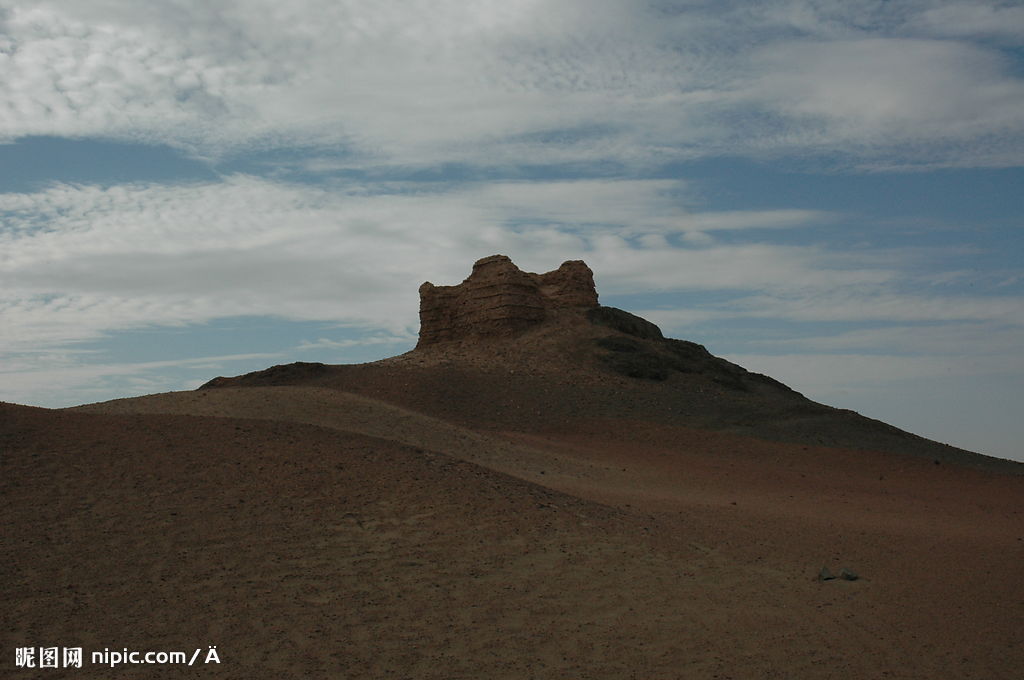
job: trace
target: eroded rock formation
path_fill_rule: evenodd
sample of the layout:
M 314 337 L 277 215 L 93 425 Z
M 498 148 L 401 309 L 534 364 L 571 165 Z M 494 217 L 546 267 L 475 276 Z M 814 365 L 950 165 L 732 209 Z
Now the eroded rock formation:
M 492 255 L 476 262 L 469 277 L 460 284 L 452 286 L 436 286 L 426 281 L 420 288 L 420 333 L 417 347 L 474 336 L 513 335 L 543 322 L 551 309 L 570 307 L 590 308 L 599 306 L 591 269 L 581 260 L 567 261 L 556 270 L 543 274 L 523 272 L 505 255 Z

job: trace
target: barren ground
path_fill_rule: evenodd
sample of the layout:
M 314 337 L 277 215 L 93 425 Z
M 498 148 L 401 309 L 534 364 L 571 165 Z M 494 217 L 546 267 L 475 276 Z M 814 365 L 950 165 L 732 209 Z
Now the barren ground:
M 171 393 L 59 411 L 0 406 L 3 515 L 3 644 L 13 669 L 13 646 L 51 646 L 190 652 L 216 644 L 221 665 L 120 667 L 13 672 L 9 677 L 432 678 L 1019 678 L 1024 664 L 1024 478 L 919 457 L 774 441 L 624 415 L 592 417 L 569 402 L 563 412 L 501 419 L 466 408 L 461 419 L 439 417 L 452 406 L 416 410 L 413 396 L 389 401 L 322 386 L 267 386 Z M 821 566 L 854 569 L 857 580 L 816 581 Z

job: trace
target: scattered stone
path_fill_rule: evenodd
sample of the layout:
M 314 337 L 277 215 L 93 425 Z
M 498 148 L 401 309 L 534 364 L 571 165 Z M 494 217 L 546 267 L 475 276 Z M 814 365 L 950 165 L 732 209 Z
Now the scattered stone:
M 836 577 L 830 571 L 827 567 L 823 566 L 820 570 L 818 574 L 818 580 L 823 581 L 835 580 Z
M 855 581 L 859 579 L 859 577 L 856 573 L 849 569 L 844 567 L 841 571 L 840 576 L 843 580 L 851 581 Z

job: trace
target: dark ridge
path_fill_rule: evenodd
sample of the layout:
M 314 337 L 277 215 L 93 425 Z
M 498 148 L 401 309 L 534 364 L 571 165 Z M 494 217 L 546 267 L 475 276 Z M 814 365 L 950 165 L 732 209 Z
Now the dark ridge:
M 393 360 L 353 365 L 330 365 L 301 362 L 277 366 L 233 378 L 216 377 L 199 388 L 302 385 L 336 389 L 384 401 L 453 422 L 505 431 L 573 427 L 572 422 L 596 418 L 628 419 L 729 432 L 772 441 L 885 452 L 920 457 L 1014 474 L 1024 474 L 1023 463 L 990 457 L 929 440 L 851 411 L 819 404 L 774 379 L 715 356 L 699 343 L 665 337 L 657 325 L 624 310 L 598 305 L 591 271 L 582 261 L 569 261 L 553 272 L 540 275 L 522 272 L 505 256 L 494 256 L 477 261 L 469 278 L 458 286 L 421 285 L 421 343 L 412 351 Z M 520 312 L 518 293 L 525 285 L 544 312 L 527 320 Z M 521 338 L 532 355 L 508 349 Z M 521 326 L 528 320 L 530 327 L 548 327 L 530 336 Z
M 606 366 L 616 373 L 633 378 L 665 382 L 673 373 L 700 375 L 725 388 L 737 391 L 750 391 L 757 384 L 796 396 L 803 396 L 780 382 L 764 375 L 750 372 L 739 366 L 711 354 L 704 346 L 690 341 L 666 338 L 655 324 L 625 311 L 610 307 L 598 307 L 587 311 L 587 318 L 591 323 L 618 331 L 625 335 L 611 335 L 593 340 L 597 346 L 609 351 L 600 358 Z
M 596 325 L 605 326 L 626 334 L 648 340 L 660 340 L 664 337 L 659 327 L 653 323 L 631 313 L 612 307 L 601 306 L 587 310 L 586 316 L 589 321 Z
M 263 370 L 232 378 L 219 376 L 196 388 L 202 390 L 223 387 L 242 386 L 238 383 L 248 386 L 267 386 L 296 384 L 322 376 L 328 372 L 328 365 L 318 362 L 295 362 L 290 364 L 276 365 Z

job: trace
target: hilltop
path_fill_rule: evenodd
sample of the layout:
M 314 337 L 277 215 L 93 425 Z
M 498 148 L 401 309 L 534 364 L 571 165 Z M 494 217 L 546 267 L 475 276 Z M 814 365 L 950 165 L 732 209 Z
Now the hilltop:
M 476 261 L 468 278 L 456 286 L 436 286 L 428 282 L 420 286 L 420 339 L 415 349 L 401 356 L 361 365 L 287 364 L 232 378 L 214 378 L 199 389 L 285 385 L 327 387 L 382 400 L 470 426 L 503 430 L 572 429 L 577 421 L 626 419 L 645 423 L 722 431 L 774 441 L 888 452 L 1024 474 L 1024 464 L 990 457 L 934 442 L 850 411 L 816 403 L 770 377 L 752 372 L 712 354 L 695 342 L 666 338 L 656 325 L 629 312 L 599 304 L 592 271 L 583 261 L 569 261 L 550 273 L 536 274 L 521 271 L 507 256 L 495 255 Z

